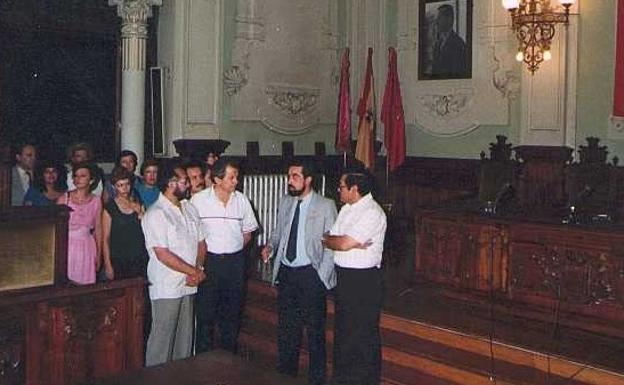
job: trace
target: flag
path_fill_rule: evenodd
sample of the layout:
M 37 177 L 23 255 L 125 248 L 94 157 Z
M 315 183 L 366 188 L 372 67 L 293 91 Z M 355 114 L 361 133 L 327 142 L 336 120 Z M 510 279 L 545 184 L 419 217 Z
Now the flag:
M 364 85 L 359 102 L 357 113 L 359 117 L 358 128 L 358 136 L 357 140 L 356 153 L 355 157 L 362 162 L 367 169 L 373 169 L 375 157 L 374 150 L 375 128 L 376 119 L 375 116 L 375 107 L 374 84 L 372 62 L 372 56 L 373 52 L 372 48 L 368 48 L 368 53 Z
M 397 66 L 397 54 L 395 48 L 389 47 L 389 60 L 387 78 L 383 99 L 381 114 L 381 120 L 384 125 L 384 141 L 387 152 L 387 158 L 389 170 L 393 171 L 397 168 L 404 162 L 406 150 L 405 137 L 405 123 L 401 92 Z
M 336 128 L 335 147 L 338 152 L 345 153 L 349 151 L 351 144 L 351 109 L 350 86 L 350 77 L 349 72 L 350 68 L 349 55 L 349 49 L 347 48 L 343 51 L 341 66 L 340 84 L 338 108 L 337 126 Z

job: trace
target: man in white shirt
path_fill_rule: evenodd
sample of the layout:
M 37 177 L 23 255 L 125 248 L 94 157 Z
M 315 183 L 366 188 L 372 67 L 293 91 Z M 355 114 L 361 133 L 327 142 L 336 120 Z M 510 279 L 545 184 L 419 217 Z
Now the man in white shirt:
M 340 199 L 344 204 L 332 229 L 324 238 L 325 247 L 334 250 L 337 278 L 335 313 L 334 349 L 333 361 L 334 375 L 332 384 L 378 385 L 380 381 L 381 359 L 379 321 L 382 299 L 381 265 L 384 239 L 387 223 L 384 211 L 370 194 L 374 184 L 373 176 L 365 170 L 343 173 L 339 183 L 339 191 Z
M 212 176 L 214 185 L 194 195 L 191 201 L 198 211 L 206 238 L 207 256 L 204 267 L 207 274 L 207 281 L 199 287 L 196 306 L 197 323 L 196 350 L 197 354 L 213 348 L 212 338 L 215 324 L 219 330 L 221 348 L 234 352 L 236 351 L 242 306 L 245 270 L 245 257 L 244 248 L 252 238 L 252 233 L 259 227 L 249 199 L 236 190 L 239 172 L 238 166 L 233 162 L 221 159 L 215 164 Z
M 187 178 L 183 170 L 169 166 L 158 172 L 158 183 L 161 193 L 158 199 L 146 213 L 142 221 L 142 226 L 145 237 L 145 243 L 149 256 L 147 274 L 150 285 L 149 290 L 152 307 L 152 325 L 146 348 L 146 366 L 153 366 L 173 360 L 182 359 L 190 356 L 192 351 L 193 331 L 193 296 L 197 290 L 197 285 L 205 279 L 203 271 L 203 259 L 206 252 L 204 238 L 199 218 L 195 209 L 184 197 L 188 188 Z
M 36 148 L 31 144 L 25 144 L 20 147 L 15 156 L 16 163 L 11 172 L 11 206 L 23 206 L 24 197 L 31 185 L 37 156 Z

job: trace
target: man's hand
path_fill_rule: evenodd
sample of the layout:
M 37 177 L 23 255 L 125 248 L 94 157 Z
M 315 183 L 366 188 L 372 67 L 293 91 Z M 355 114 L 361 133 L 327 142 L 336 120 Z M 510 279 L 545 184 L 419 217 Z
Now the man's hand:
M 186 277 L 186 285 L 189 286 L 194 287 L 198 286 L 201 282 L 205 280 L 206 276 L 204 272 L 200 269 L 196 268 L 193 274 L 188 274 Z
M 356 246 L 354 248 L 362 249 L 366 249 L 373 244 L 373 243 L 371 239 L 367 240 L 367 241 Z
M 322 243 L 324 247 L 336 251 L 348 251 L 352 249 L 366 249 L 373 244 L 370 239 L 363 243 L 359 242 L 353 238 L 347 235 L 332 235 L 327 232 L 323 234 Z
M 272 252 L 272 248 L 270 245 L 266 245 L 262 248 L 261 252 L 261 256 L 262 260 L 265 264 L 268 263 L 269 260 Z

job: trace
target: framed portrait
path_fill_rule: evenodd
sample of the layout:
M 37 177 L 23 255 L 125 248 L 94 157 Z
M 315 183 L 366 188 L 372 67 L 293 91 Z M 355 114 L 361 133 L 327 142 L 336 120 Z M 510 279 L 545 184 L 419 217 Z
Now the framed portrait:
M 470 79 L 472 75 L 472 22 L 473 0 L 419 0 L 419 47 L 418 51 L 419 71 L 419 80 L 449 79 Z

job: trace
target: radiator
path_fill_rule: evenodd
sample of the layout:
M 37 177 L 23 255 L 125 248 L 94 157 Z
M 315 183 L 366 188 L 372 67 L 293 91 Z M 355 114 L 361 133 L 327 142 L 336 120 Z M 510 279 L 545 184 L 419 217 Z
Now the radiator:
M 287 192 L 287 176 L 282 174 L 278 175 L 274 174 L 268 175 L 245 175 L 243 179 L 243 192 L 249 199 L 257 214 L 260 228 L 257 235 L 257 244 L 261 247 L 265 245 L 269 239 L 272 231 L 275 227 L 277 223 L 277 213 L 280 201 Z M 258 272 L 263 279 L 268 281 L 271 279 L 272 267 L 272 259 L 270 264 L 265 264 L 259 259 L 257 267 Z M 324 196 L 326 180 L 324 175 L 316 177 L 317 192 Z

